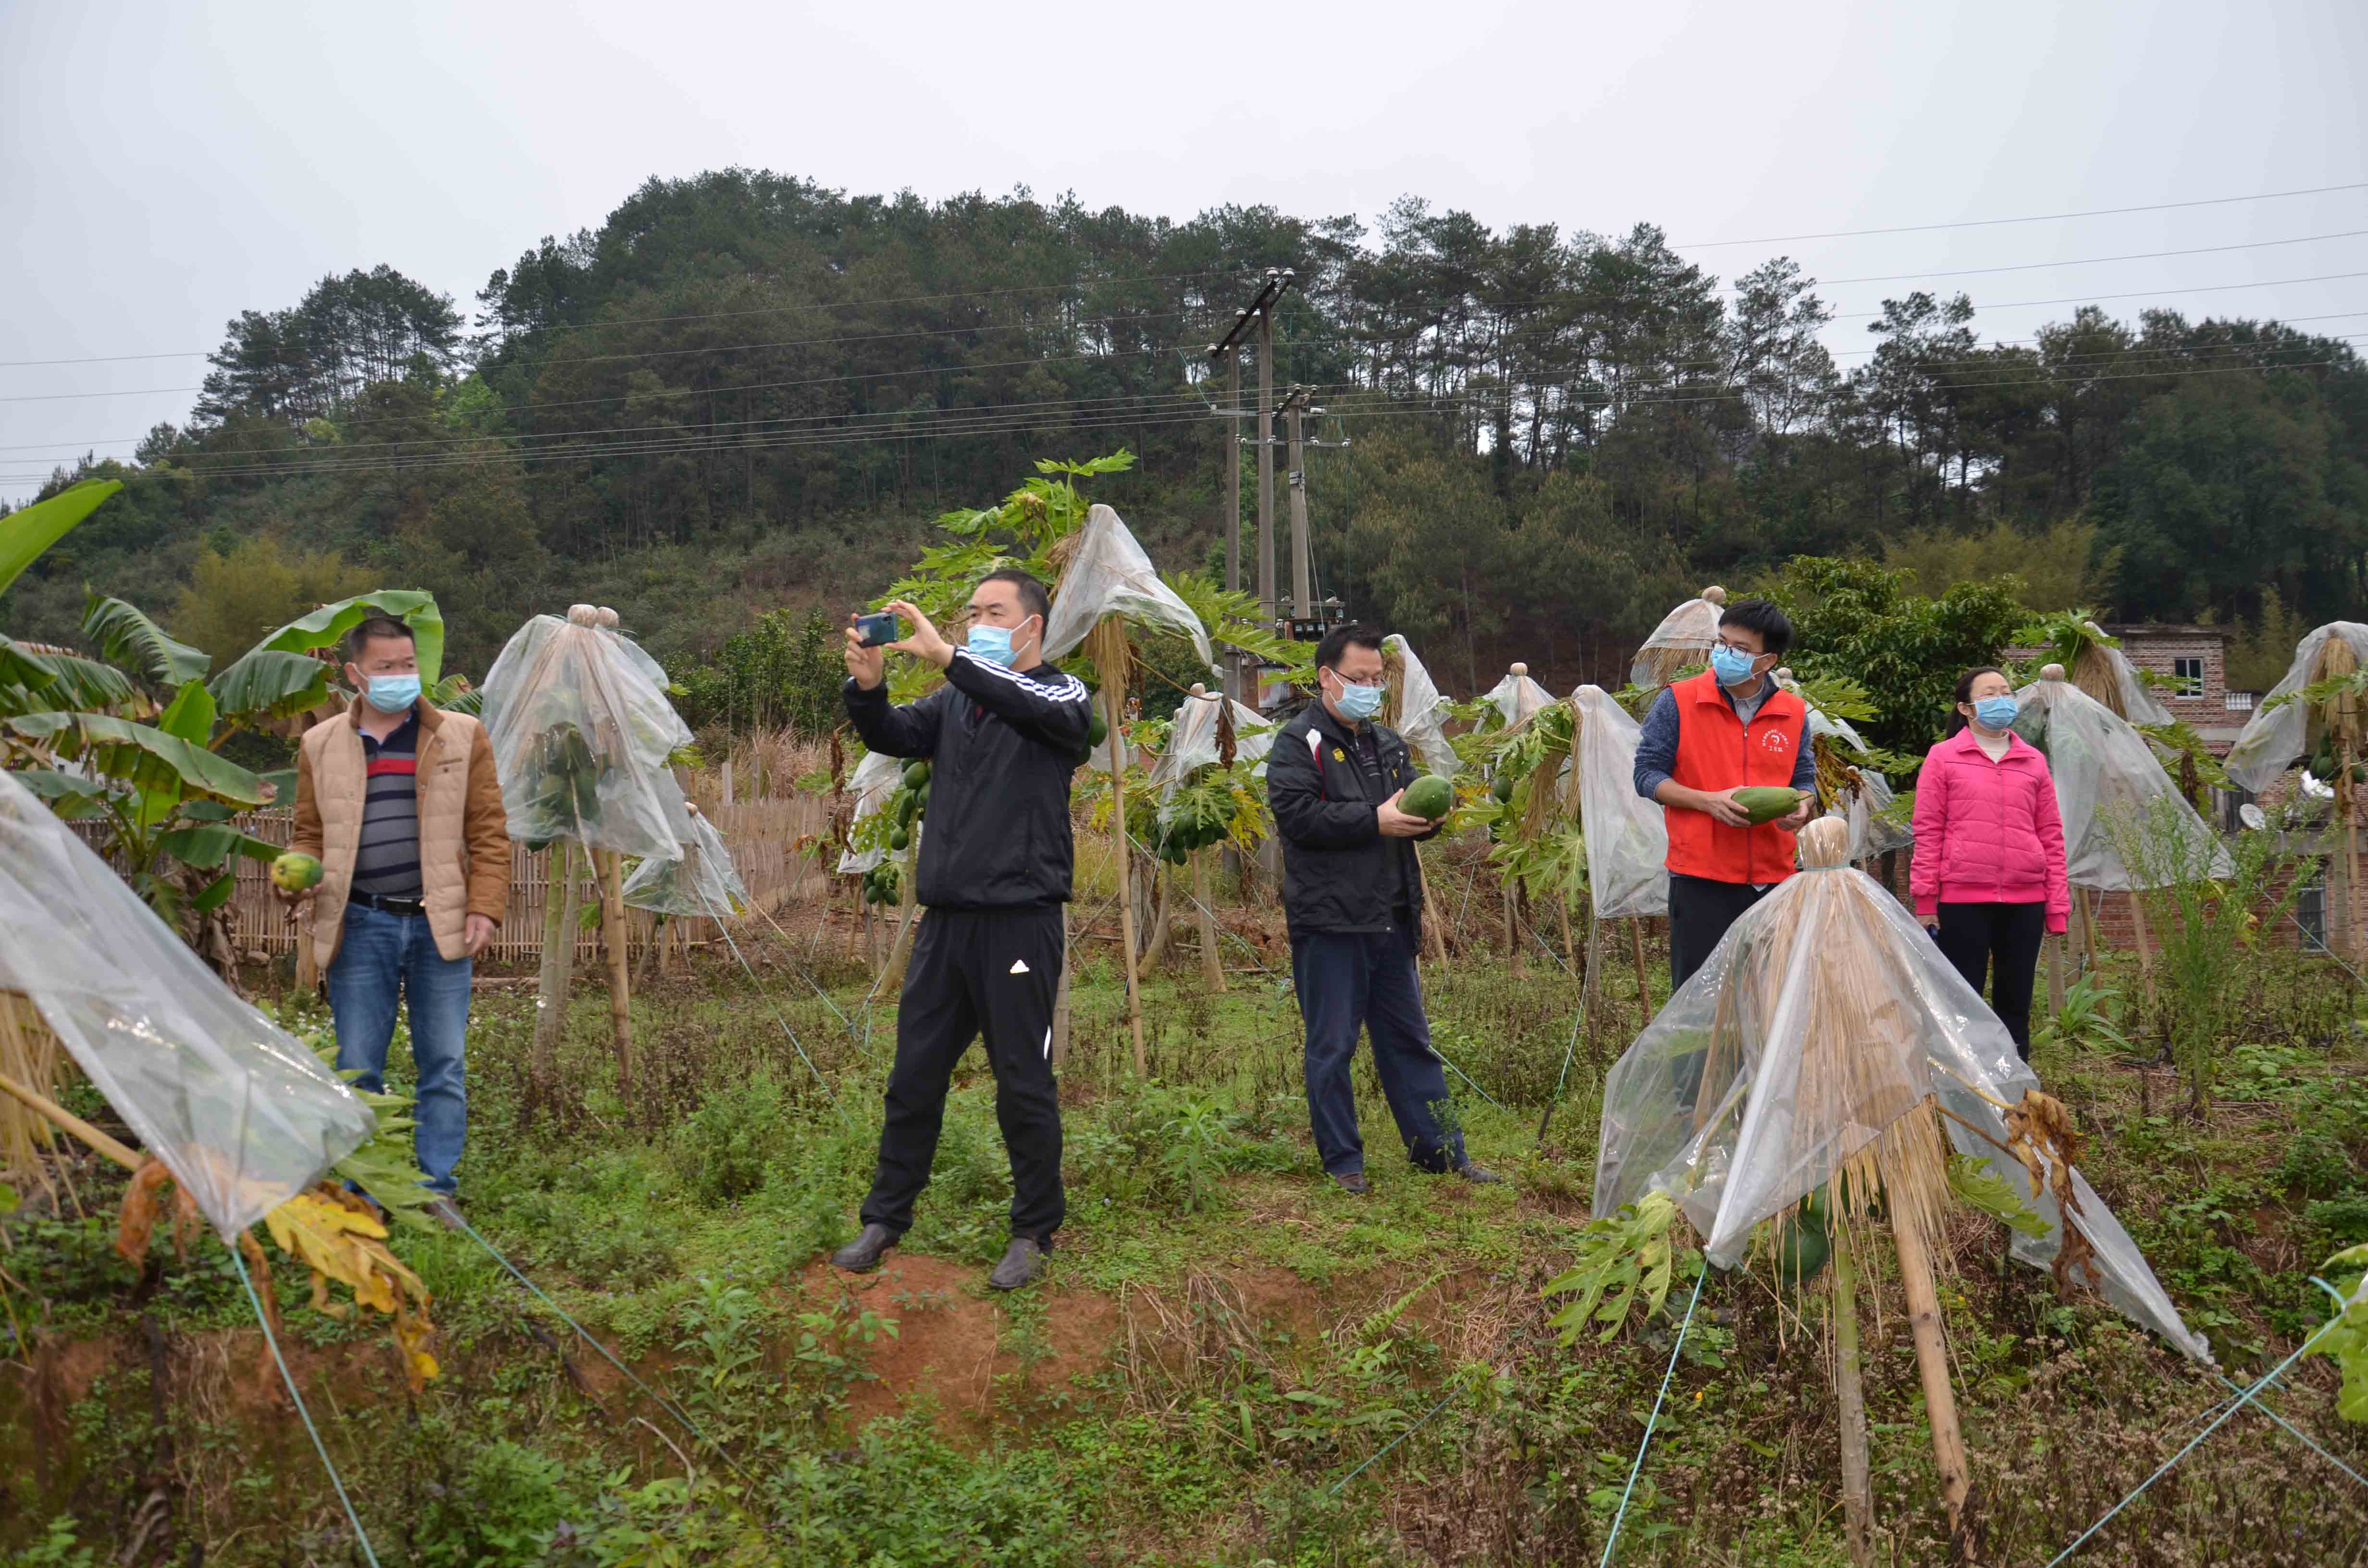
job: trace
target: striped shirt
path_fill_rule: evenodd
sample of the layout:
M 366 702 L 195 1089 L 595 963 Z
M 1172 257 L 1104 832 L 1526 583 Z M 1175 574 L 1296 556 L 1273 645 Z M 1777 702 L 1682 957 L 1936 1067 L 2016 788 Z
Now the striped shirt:
M 416 710 L 381 742 L 364 733 L 361 737 L 367 761 L 367 794 L 351 886 L 355 891 L 388 898 L 416 900 L 423 896 L 416 781 L 419 725 Z

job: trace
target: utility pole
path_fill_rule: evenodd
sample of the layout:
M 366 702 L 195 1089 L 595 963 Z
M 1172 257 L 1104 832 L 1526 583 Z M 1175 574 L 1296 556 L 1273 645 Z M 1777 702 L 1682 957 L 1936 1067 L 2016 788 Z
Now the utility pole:
M 1224 517 L 1220 520 L 1226 544 L 1227 591 L 1242 591 L 1239 555 L 1241 466 L 1239 424 L 1247 412 L 1242 406 L 1238 344 L 1256 318 L 1258 338 L 1259 400 L 1256 437 L 1258 445 L 1258 592 L 1263 616 L 1270 626 L 1276 619 L 1274 551 L 1272 535 L 1272 308 L 1296 278 L 1292 269 L 1267 268 L 1260 290 L 1223 338 L 1209 347 L 1210 357 L 1228 356 L 1228 403 L 1217 415 L 1228 421 L 1229 445 Z M 1258 693 L 1244 691 L 1250 663 L 1246 657 L 1228 660 L 1226 681 L 1227 694 L 1237 700 Z
M 1293 385 L 1282 403 L 1288 429 L 1288 470 L 1286 479 L 1289 495 L 1292 581 L 1292 620 L 1304 621 L 1314 619 L 1315 611 L 1303 449 L 1303 417 L 1307 405 L 1306 388 Z

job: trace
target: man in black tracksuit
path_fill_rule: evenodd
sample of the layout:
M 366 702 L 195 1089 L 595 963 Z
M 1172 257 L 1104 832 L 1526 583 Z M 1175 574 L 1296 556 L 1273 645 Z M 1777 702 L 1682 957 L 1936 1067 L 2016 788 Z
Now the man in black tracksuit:
M 1349 1074 L 1359 1033 L 1367 1028 L 1386 1100 L 1414 1164 L 1431 1172 L 1457 1171 L 1476 1183 L 1500 1179 L 1467 1160 L 1460 1133 L 1441 1129 L 1436 1108 L 1448 1101 L 1442 1061 L 1431 1048 L 1417 966 L 1422 892 L 1414 843 L 1437 834 L 1438 824 L 1399 810 L 1399 797 L 1417 777 L 1405 742 L 1394 732 L 1374 722 L 1384 678 L 1380 633 L 1345 626 L 1326 634 L 1317 650 L 1319 698 L 1281 729 L 1268 756 L 1269 802 L 1283 844 L 1284 897 L 1297 994 L 1305 1028 L 1304 1076 L 1314 1136 L 1326 1173 L 1344 1189 L 1360 1196 L 1369 1190 Z
M 1071 774 L 1087 759 L 1091 698 L 1082 683 L 1040 659 L 1049 597 L 1041 582 L 1022 571 L 991 573 L 972 595 L 967 645 L 950 646 L 916 608 L 900 601 L 888 608 L 914 624 L 911 637 L 891 645 L 942 667 L 948 684 L 908 707 L 891 706 L 884 691 L 882 653 L 848 632 L 846 708 L 866 747 L 890 756 L 930 759 L 928 807 L 918 856 L 916 899 L 924 907 L 901 993 L 895 1059 L 888 1083 L 875 1181 L 861 1209 L 862 1233 L 832 1258 L 842 1269 L 871 1270 L 910 1226 L 914 1203 L 928 1179 L 952 1070 L 973 1039 L 983 1035 L 996 1086 L 996 1113 L 1013 1173 L 1012 1242 L 988 1283 L 1010 1290 L 1032 1280 L 1065 1210 L 1060 1174 L 1062 1134 L 1051 1050 L 1053 1005 L 1064 960 L 1063 907 L 1072 895 Z

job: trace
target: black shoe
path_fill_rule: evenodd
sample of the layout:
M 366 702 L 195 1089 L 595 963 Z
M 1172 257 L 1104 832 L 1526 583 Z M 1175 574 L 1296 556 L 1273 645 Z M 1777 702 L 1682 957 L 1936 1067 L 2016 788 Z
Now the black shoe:
M 1495 1185 L 1503 1183 L 1504 1177 L 1472 1162 L 1467 1161 L 1453 1169 L 1465 1181 L 1474 1185 Z
M 1332 1175 L 1330 1179 L 1345 1191 L 1354 1196 L 1364 1197 L 1370 1195 L 1370 1186 L 1361 1171 Z
M 898 1236 L 878 1223 L 867 1223 L 855 1240 L 837 1251 L 830 1259 L 833 1266 L 843 1270 L 859 1273 L 872 1271 L 878 1267 L 885 1252 L 898 1244 Z
M 1014 1237 L 1003 1258 L 991 1272 L 987 1281 L 990 1288 L 1004 1291 L 1019 1290 L 1031 1282 L 1041 1270 L 1044 1249 L 1037 1241 L 1028 1237 Z

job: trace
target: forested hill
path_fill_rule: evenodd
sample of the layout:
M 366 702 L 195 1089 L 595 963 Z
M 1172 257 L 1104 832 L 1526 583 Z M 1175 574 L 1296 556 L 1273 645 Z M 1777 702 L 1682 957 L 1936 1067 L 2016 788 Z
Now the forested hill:
M 477 674 L 523 616 L 587 597 L 613 603 L 662 657 L 700 657 L 768 608 L 852 604 L 913 556 L 936 512 L 998 498 L 1040 458 L 1133 449 L 1138 469 L 1098 484 L 1168 569 L 1220 561 L 1216 512 L 1227 429 L 1206 351 L 1271 267 L 1297 273 L 1277 315 L 1278 385 L 1305 383 L 1318 415 L 1305 473 L 1322 590 L 1415 637 L 1452 688 L 1487 685 L 1510 656 L 1568 681 L 1600 672 L 1702 580 L 1740 581 L 1793 554 L 1864 554 L 1918 567 L 1930 592 L 1951 573 L 2023 572 L 2036 605 L 2087 600 L 2123 619 L 2272 619 L 2261 640 L 2368 605 L 2368 380 L 2350 344 L 2270 323 L 2080 309 L 2027 343 L 1983 346 L 1964 295 L 1889 299 L 1848 370 L 1818 341 L 1831 310 L 1789 260 L 1770 259 L 1727 288 L 1644 226 L 1618 237 L 1526 225 L 1497 231 L 1407 198 L 1372 224 L 1226 207 L 1185 222 L 1031 199 L 852 197 L 789 176 L 733 171 L 644 185 L 597 230 L 544 241 L 491 275 L 471 312 L 384 267 L 325 279 L 302 300 L 239 316 L 185 428 L 158 426 L 130 463 L 85 462 L 130 487 L 0 601 L 11 633 L 71 642 L 85 582 L 153 608 L 176 633 L 222 657 L 313 602 L 382 583 L 431 587 L 448 609 L 457 667 Z

